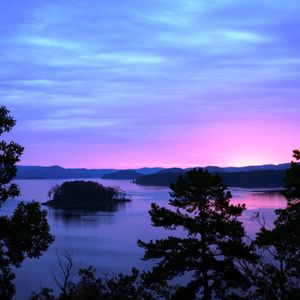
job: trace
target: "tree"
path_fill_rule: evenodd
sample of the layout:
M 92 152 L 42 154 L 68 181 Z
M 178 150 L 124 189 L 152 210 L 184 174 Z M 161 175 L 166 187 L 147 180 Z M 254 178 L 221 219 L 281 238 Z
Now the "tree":
M 138 244 L 146 250 L 144 256 L 145 260 L 153 259 L 159 260 L 152 270 L 145 273 L 144 278 L 149 285 L 154 284 L 170 285 L 171 280 L 177 282 L 177 287 L 172 299 L 211 299 L 215 297 L 234 298 L 237 293 L 241 299 L 243 293 L 243 289 L 247 287 L 248 282 L 237 266 L 236 259 L 252 259 L 249 248 L 244 241 L 244 228 L 238 218 L 245 209 L 245 205 L 230 205 L 231 194 L 222 182 L 221 177 L 209 173 L 205 170 L 193 169 L 183 176 L 179 177 L 175 184 L 170 184 L 170 202 L 171 208 L 160 207 L 153 203 L 150 212 L 152 225 L 174 231 L 183 228 L 185 234 L 179 233 L 175 236 L 171 236 L 167 238 L 146 243 L 139 240 Z M 186 285 L 178 285 L 182 279 L 188 281 Z
M 256 281 L 258 278 L 257 294 L 263 299 L 300 299 L 300 165 L 296 162 L 292 162 L 289 170 L 287 170 L 285 181 L 285 190 L 281 193 L 287 198 L 287 204 L 286 208 L 276 210 L 277 219 L 275 220 L 273 229 L 268 229 L 263 226 L 257 236 L 255 243 L 264 252 L 261 256 L 260 265 L 256 266 L 255 272 Z M 296 160 L 300 160 L 300 151 L 294 150 L 293 155 Z
M 294 150 L 293 152 L 293 156 L 296 160 L 296 162 L 292 161 L 291 164 L 290 169 L 286 171 L 285 184 L 285 189 L 283 192 L 283 194 L 286 198 L 288 202 L 288 207 L 295 207 L 299 204 L 300 200 L 300 165 L 298 161 L 300 160 L 300 151 L 298 150 Z
M 14 197 L 19 195 L 19 190 L 16 184 L 10 183 L 16 174 L 16 164 L 19 160 L 24 148 L 14 142 L 7 143 L 3 139 L 0 143 L 0 205 L 6 201 L 9 197 Z M 9 115 L 9 111 L 5 108 L 7 107 L 0 106 L 0 136 L 5 132 L 9 132 L 15 124 L 15 120 Z
M 141 280 L 140 272 L 137 269 L 133 268 L 130 274 L 126 275 L 121 273 L 117 275 L 110 275 L 106 273 L 98 276 L 96 268 L 92 267 L 78 269 L 77 280 L 73 280 L 75 276 L 73 258 L 71 254 L 66 252 L 61 256 L 57 256 L 58 262 L 57 274 L 54 273 L 54 278 L 55 282 L 59 288 L 59 295 L 55 297 L 53 290 L 48 288 L 44 288 L 38 293 L 32 293 L 30 300 L 79 300 L 83 299 L 96 300 L 100 299 L 111 300 L 155 300 L 155 293 L 145 288 Z
M 16 209 L 11 217 L 4 216 L 0 216 L 0 299 L 11 299 L 15 292 L 15 287 L 12 281 L 16 275 L 11 271 L 12 267 L 19 267 L 25 258 L 39 257 L 48 247 L 54 238 L 50 233 L 50 231 L 46 216 L 46 211 L 40 209 L 40 205 L 34 202 L 25 204 L 21 202 Z M 18 162 L 23 151 L 23 147 L 14 142 L 5 142 L 3 139 L 0 143 L 0 208 L 3 203 L 9 199 L 19 195 L 19 190 L 16 184 L 10 183 L 17 173 L 16 163 Z M 15 120 L 10 115 L 6 107 L 0 106 L 0 135 L 11 130 L 15 124 Z

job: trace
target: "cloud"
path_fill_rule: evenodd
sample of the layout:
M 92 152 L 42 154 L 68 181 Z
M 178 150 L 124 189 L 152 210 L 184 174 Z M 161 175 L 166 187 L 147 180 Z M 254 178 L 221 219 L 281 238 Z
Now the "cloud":
M 18 129 L 18 134 L 27 146 L 44 142 L 58 143 L 68 140 L 69 144 L 81 142 L 96 145 L 118 144 L 128 149 L 139 146 L 146 151 L 152 143 L 164 149 L 178 148 L 178 140 L 186 141 L 185 137 L 191 132 L 201 132 L 204 143 L 211 127 L 218 126 L 216 138 L 220 138 L 232 120 L 237 118 L 247 132 L 250 123 L 244 120 L 265 118 L 275 124 L 279 119 L 285 124 L 285 128 L 299 126 L 298 116 L 300 111 L 299 96 L 300 55 L 299 16 L 300 5 L 290 0 L 284 3 L 269 0 L 263 1 L 212 0 L 208 2 L 192 0 L 114 1 L 42 1 L 28 0 L 24 6 L 6 2 L 0 15 L 0 92 L 1 102 L 9 107 L 22 125 Z M 185 148 L 179 148 L 177 157 L 180 162 Z M 187 155 L 193 163 L 197 153 Z M 208 155 L 212 150 L 202 150 Z M 197 139 L 196 133 L 190 141 Z

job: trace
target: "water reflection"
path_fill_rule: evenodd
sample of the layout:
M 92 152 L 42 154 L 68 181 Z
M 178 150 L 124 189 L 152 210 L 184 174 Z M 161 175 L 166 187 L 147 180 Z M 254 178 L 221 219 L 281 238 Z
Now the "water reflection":
M 116 212 L 120 211 L 124 211 L 126 203 L 116 203 L 114 204 L 107 205 L 100 208 L 87 210 L 85 209 L 66 209 L 52 208 L 48 208 L 48 213 L 49 219 L 58 222 L 62 222 L 66 225 L 73 225 L 83 223 L 86 221 L 86 216 L 92 216 L 94 215 L 98 217 L 97 219 L 100 224 L 101 222 L 101 216 L 106 217 L 108 216 L 113 217 Z
M 265 208 L 272 209 L 272 210 L 285 207 L 286 205 L 286 199 L 281 195 L 279 190 L 273 190 L 268 191 L 264 190 L 251 190 L 251 191 L 244 189 L 238 190 L 232 190 L 233 198 L 231 202 L 234 204 L 241 203 L 245 203 L 247 210 L 255 210 Z
M 62 209 L 58 209 L 50 208 L 48 211 L 48 217 L 52 219 L 59 222 L 60 221 L 64 221 L 62 222 L 66 225 L 68 225 L 81 222 L 80 221 L 82 216 L 81 211 L 73 211 Z

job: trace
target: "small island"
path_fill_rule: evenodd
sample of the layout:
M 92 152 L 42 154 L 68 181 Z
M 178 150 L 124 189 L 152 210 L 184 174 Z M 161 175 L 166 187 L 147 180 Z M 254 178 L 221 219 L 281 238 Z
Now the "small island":
M 105 210 L 109 210 L 118 204 L 127 202 L 131 201 L 123 190 L 120 189 L 120 187 L 107 187 L 97 182 L 89 181 L 67 181 L 60 185 L 53 186 L 48 193 L 50 200 L 42 204 L 53 208 L 74 209 L 82 209 Z

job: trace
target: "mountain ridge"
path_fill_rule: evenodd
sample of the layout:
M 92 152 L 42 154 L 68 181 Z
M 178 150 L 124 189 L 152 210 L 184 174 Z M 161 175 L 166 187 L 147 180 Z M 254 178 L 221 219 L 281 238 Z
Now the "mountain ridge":
M 15 179 L 64 179 L 87 178 L 101 178 L 105 175 L 106 177 L 113 173 L 121 171 L 122 177 L 126 177 L 124 174 L 127 171 L 133 174 L 138 175 L 134 172 L 140 173 L 143 175 L 149 175 L 157 173 L 176 172 L 180 173 L 192 169 L 190 168 L 172 168 L 152 167 L 148 167 L 124 170 L 120 169 L 98 169 L 76 168 L 64 168 L 60 166 L 56 165 L 52 166 L 26 166 L 18 165 L 17 168 L 17 174 Z M 255 165 L 251 166 L 235 167 L 224 167 L 212 166 L 202 167 L 210 172 L 225 173 L 247 172 L 263 170 L 285 170 L 290 167 L 290 163 L 274 165 L 276 164 Z M 127 176 L 127 179 L 136 179 L 136 176 Z M 123 179 L 121 178 L 115 178 L 113 179 Z

